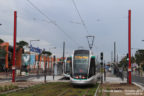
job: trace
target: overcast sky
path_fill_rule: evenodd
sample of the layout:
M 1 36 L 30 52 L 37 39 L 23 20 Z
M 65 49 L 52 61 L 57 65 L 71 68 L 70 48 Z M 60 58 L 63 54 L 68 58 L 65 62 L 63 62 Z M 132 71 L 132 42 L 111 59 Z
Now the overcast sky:
M 62 44 L 64 40 L 66 43 L 66 54 L 70 56 L 75 48 L 76 50 L 79 46 L 83 46 L 86 49 L 88 49 L 88 44 L 86 38 L 87 35 L 94 35 L 95 37 L 94 47 L 93 50 L 97 57 L 100 53 L 100 52 L 104 52 L 104 57 L 106 61 L 111 61 L 111 53 L 113 50 L 113 44 L 116 40 L 117 48 L 117 53 L 120 58 L 126 54 L 128 49 L 128 37 L 127 39 L 128 33 L 128 10 L 131 9 L 132 11 L 132 48 L 140 48 L 140 49 L 144 48 L 144 42 L 140 41 L 144 39 L 144 0 L 75 0 L 78 9 L 80 13 L 82 18 L 85 23 L 89 33 L 88 34 L 83 26 L 80 18 L 73 4 L 72 0 L 30 0 L 33 4 L 37 6 L 47 17 L 44 16 L 34 8 L 32 6 L 27 0 L 0 0 L 0 22 L 3 26 L 0 26 L 0 37 L 6 41 L 10 42 L 11 46 L 13 43 L 13 13 L 15 9 L 18 15 L 17 22 L 17 41 L 24 40 L 28 42 L 35 39 L 40 39 L 40 42 L 31 42 L 36 47 L 45 48 L 47 50 L 55 45 L 56 49 L 50 49 L 54 52 L 59 56 L 63 55 L 62 54 Z M 53 24 L 50 21 L 54 22 L 60 26 L 61 30 Z M 132 50 L 133 54 L 135 50 Z M 47 19 L 50 18 L 50 20 Z

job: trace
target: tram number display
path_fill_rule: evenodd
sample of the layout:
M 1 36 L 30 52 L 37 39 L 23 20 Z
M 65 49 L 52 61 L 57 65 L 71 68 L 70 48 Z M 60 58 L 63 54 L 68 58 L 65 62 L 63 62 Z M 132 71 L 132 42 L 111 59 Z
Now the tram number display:
M 88 59 L 88 56 L 75 56 L 75 59 Z

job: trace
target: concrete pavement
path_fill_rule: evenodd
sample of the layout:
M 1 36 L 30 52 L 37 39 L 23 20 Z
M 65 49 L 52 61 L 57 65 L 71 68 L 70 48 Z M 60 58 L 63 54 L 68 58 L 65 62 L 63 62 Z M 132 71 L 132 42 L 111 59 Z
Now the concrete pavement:
M 18 76 L 16 77 L 16 81 L 29 81 L 42 82 L 44 81 L 44 75 L 43 74 L 37 75 L 36 74 L 34 75 L 22 76 Z M 64 77 L 62 76 L 54 76 L 54 80 L 53 80 L 53 76 L 51 75 L 47 75 L 46 81 L 47 80 L 48 81 L 56 81 L 62 78 Z M 7 82 L 11 82 L 12 78 L 10 77 L 8 78 L 2 78 L 0 79 L 0 83 Z
M 54 78 L 53 80 L 53 76 L 47 76 L 46 79 L 48 82 L 57 81 L 58 81 L 62 78 L 64 77 L 62 76 L 54 76 Z M 44 80 L 44 76 L 39 76 L 41 77 L 33 77 L 28 79 L 28 81 L 43 82 Z
M 106 75 L 106 81 L 103 82 L 108 83 L 126 83 L 127 81 L 127 79 L 125 77 L 123 81 L 120 77 L 117 77 L 110 72 L 107 72 Z
M 142 86 L 143 88 L 144 86 L 144 76 L 140 76 L 139 77 L 138 72 L 132 72 L 132 82 L 134 82 Z M 127 74 L 128 73 L 124 72 L 124 77 L 127 78 Z

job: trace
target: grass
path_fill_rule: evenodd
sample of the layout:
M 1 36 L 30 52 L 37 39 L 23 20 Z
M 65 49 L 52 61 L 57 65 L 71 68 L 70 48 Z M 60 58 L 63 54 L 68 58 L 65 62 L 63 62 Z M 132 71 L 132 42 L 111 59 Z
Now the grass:
M 12 84 L 10 85 L 0 86 L 0 92 L 2 92 L 10 90 L 17 89 L 19 87 L 17 86 Z M 0 94 L 0 96 L 1 96 L 1 95 Z
M 104 89 L 100 87 L 98 91 L 98 96 L 102 96 L 102 91 Z
M 110 92 L 108 92 L 107 91 L 106 96 L 110 96 Z M 109 91 L 110 91 L 110 90 L 109 86 L 108 88 L 105 89 Z
M 28 88 L 24 90 L 20 90 L 20 91 L 7 94 L 3 95 L 0 95 L 1 96 L 93 96 L 95 92 L 97 87 L 98 87 L 98 84 L 94 85 L 96 86 L 91 86 L 87 87 L 89 86 L 85 87 L 87 86 L 83 87 L 85 86 L 81 87 L 73 87 L 70 83 L 64 82 L 54 82 L 52 83 L 43 84 L 39 85 L 36 85 L 32 87 Z

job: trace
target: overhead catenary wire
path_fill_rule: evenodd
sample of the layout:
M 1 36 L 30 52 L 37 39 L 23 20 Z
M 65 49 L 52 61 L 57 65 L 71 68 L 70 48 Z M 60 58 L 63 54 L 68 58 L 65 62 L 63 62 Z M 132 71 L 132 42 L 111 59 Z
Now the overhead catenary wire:
M 88 43 L 90 50 L 92 49 L 94 41 L 94 36 L 90 36 L 89 33 L 88 29 L 80 13 L 80 11 L 79 11 L 77 6 L 75 0 L 72 0 L 74 6 L 76 11 L 78 14 L 82 24 L 85 30 L 87 37 L 86 35 Z M 92 42 L 91 43 L 93 44 L 90 44 L 89 39 L 88 37 L 92 37 Z
M 89 32 L 87 27 L 81 15 L 79 10 L 78 9 L 75 1 L 73 0 L 72 1 L 74 6 L 80 18 L 81 22 L 83 26 L 86 31 L 86 34 L 89 34 Z
M 66 37 L 70 39 L 78 45 L 80 44 L 74 40 L 76 39 L 74 39 L 64 31 L 62 27 L 55 22 L 55 21 L 50 18 L 42 11 L 35 5 L 29 0 L 27 0 L 28 3 L 42 15 L 47 19 L 46 21 L 47 23 L 51 23 L 55 26 L 62 32 L 66 35 L 64 36 L 68 36 Z
M 11 35 L 12 34 L 8 32 L 2 28 L 0 28 L 0 30 L 3 30 L 1 31 L 0 32 L 0 34 L 3 35 L 3 33 L 7 35 Z

